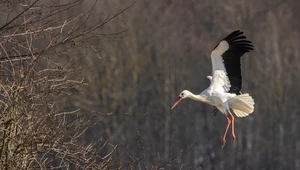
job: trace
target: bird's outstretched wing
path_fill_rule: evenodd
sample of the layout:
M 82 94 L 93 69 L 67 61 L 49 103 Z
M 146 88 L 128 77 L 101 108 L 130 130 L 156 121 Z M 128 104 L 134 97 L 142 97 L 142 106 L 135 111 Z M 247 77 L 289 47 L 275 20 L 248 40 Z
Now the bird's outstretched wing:
M 212 65 L 212 81 L 211 86 L 222 86 L 225 92 L 234 93 L 238 95 L 240 92 L 242 85 L 242 81 L 241 68 L 240 59 L 243 54 L 252 50 L 253 50 L 253 46 L 251 41 L 247 40 L 242 31 L 236 30 L 223 39 L 215 48 L 211 53 Z

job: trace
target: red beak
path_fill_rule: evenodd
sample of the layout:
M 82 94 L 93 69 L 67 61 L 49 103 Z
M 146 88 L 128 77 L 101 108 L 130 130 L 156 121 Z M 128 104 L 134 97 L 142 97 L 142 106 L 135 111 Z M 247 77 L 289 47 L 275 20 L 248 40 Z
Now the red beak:
M 176 101 L 172 107 L 171 110 L 183 99 L 182 97 L 178 97 Z

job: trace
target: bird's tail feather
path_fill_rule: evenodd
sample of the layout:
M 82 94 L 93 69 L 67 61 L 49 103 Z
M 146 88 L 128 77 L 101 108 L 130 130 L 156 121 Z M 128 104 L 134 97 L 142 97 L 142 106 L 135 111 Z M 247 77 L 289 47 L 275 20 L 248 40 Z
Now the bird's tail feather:
M 228 102 L 230 109 L 231 107 L 233 111 L 237 117 L 245 117 L 252 113 L 253 113 L 254 109 L 254 103 L 255 105 L 253 98 L 247 93 L 244 94 L 235 96 L 235 97 L 229 99 Z

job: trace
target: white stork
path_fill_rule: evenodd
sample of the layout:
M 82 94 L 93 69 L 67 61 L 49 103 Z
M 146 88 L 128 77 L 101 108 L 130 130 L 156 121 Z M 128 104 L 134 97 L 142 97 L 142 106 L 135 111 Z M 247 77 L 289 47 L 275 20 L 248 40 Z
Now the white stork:
M 234 117 L 231 111 L 232 110 L 237 117 L 244 117 L 250 115 L 254 110 L 254 101 L 252 97 L 247 93 L 241 94 L 240 92 L 242 85 L 242 79 L 241 72 L 240 59 L 243 54 L 253 50 L 253 46 L 251 41 L 247 40 L 242 31 L 236 30 L 223 39 L 215 48 L 211 53 L 212 67 L 212 76 L 206 76 L 211 82 L 210 86 L 198 95 L 196 95 L 187 90 L 183 90 L 174 104 L 171 109 L 173 109 L 181 100 L 185 98 L 189 98 L 197 101 L 206 103 L 214 106 L 221 112 L 222 112 L 227 120 L 227 125 L 222 140 L 222 148 L 224 147 L 226 140 L 225 140 L 228 129 L 232 122 L 232 133 L 233 141 L 236 141 L 236 137 L 234 131 Z M 231 120 L 229 117 L 230 114 Z

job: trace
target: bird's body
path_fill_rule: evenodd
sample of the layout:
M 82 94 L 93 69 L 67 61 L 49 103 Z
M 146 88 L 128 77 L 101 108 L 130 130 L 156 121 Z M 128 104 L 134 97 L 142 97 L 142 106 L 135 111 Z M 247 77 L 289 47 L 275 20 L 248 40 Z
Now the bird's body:
M 240 63 L 240 59 L 243 54 L 253 49 L 252 43 L 243 36 L 243 32 L 238 31 L 234 31 L 226 37 L 219 43 L 211 53 L 212 65 L 212 76 L 207 76 L 211 83 L 209 87 L 202 92 L 200 94 L 196 95 L 187 90 L 182 91 L 179 96 L 177 100 L 171 109 L 173 109 L 183 98 L 188 98 L 214 106 L 221 112 L 222 112 L 227 120 L 227 124 L 226 129 L 224 135 L 222 139 L 222 148 L 225 144 L 225 139 L 229 126 L 232 121 L 232 135 L 234 142 L 236 139 L 234 132 L 234 117 L 231 112 L 231 110 L 239 117 L 244 117 L 250 115 L 254 110 L 254 100 L 248 93 L 242 94 L 240 92 L 242 85 L 242 80 Z M 229 115 L 231 118 L 230 120 Z

